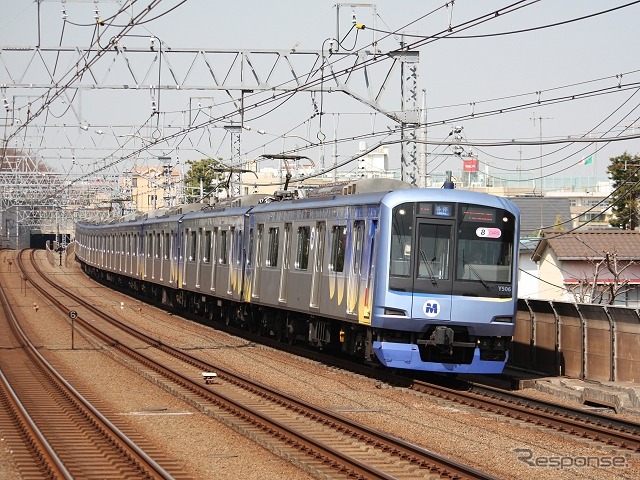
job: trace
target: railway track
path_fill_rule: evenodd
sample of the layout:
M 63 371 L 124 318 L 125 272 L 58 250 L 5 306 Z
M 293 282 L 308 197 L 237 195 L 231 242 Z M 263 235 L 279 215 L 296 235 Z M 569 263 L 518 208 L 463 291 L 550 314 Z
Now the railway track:
M 1 349 L 0 358 L 2 369 L 0 395 L 2 405 L 8 414 L 3 417 L 2 432 L 14 451 L 13 456 L 24 479 L 58 478 L 62 479 L 81 478 L 119 479 L 124 478 L 138 478 L 161 479 L 186 478 L 178 469 L 171 473 L 150 457 L 140 445 L 127 433 L 112 423 L 68 382 L 38 350 L 24 332 L 3 288 L 0 288 L 0 294 L 5 320 L 0 326 L 2 337 L 6 339 L 10 338 L 14 348 Z
M 396 385 L 447 401 L 532 425 L 538 428 L 547 428 L 610 448 L 616 448 L 622 453 L 640 454 L 640 423 L 629 421 L 610 415 L 525 397 L 514 392 L 481 384 L 443 378 L 443 382 L 421 380 L 400 374 L 391 374 L 386 371 L 374 370 L 344 359 L 337 359 L 313 352 L 312 357 L 318 361 L 331 364 Z
M 622 453 L 640 454 L 640 424 L 609 415 L 578 408 L 572 408 L 550 402 L 528 398 L 513 392 L 480 384 L 442 378 L 442 382 L 420 380 L 408 375 L 371 368 L 344 358 L 337 358 L 320 352 L 285 344 L 274 339 L 257 336 L 232 327 L 220 326 L 230 333 L 258 342 L 330 365 L 341 368 L 385 382 L 464 406 L 532 425 L 538 428 L 547 428 L 610 448 L 616 448 Z
M 540 427 L 549 428 L 564 434 L 575 436 L 632 453 L 640 453 L 640 425 L 634 422 L 625 421 L 606 415 L 567 407 L 543 401 L 527 399 L 519 395 L 486 386 L 474 385 L 467 391 L 421 381 L 413 381 L 412 389 L 429 395 L 496 415 L 505 417 Z
M 590 442 L 597 446 L 616 449 L 622 454 L 640 454 L 640 423 L 627 421 L 608 415 L 577 408 L 572 408 L 549 402 L 527 398 L 509 391 L 467 382 L 444 380 L 448 384 L 455 384 L 454 388 L 437 383 L 420 381 L 413 377 L 372 368 L 345 358 L 340 358 L 317 351 L 299 347 L 290 343 L 252 333 L 221 322 L 216 328 L 241 337 L 249 341 L 254 341 L 271 347 L 315 360 L 321 363 L 344 369 L 391 384 L 396 385 L 461 405 L 482 410 L 488 413 L 528 424 L 540 428 L 546 428 Z M 197 317 L 186 315 L 188 317 L 198 321 Z
M 107 344 L 140 366 L 139 370 L 199 409 L 241 431 L 267 448 L 278 453 L 303 468 L 326 477 L 399 479 L 406 478 L 491 478 L 491 476 L 402 440 L 379 432 L 327 410 L 316 407 L 263 385 L 238 376 L 233 372 L 172 347 L 106 314 L 69 292 L 64 292 L 67 302 L 77 306 L 76 325 L 80 325 L 101 342 Z M 57 297 L 43 292 L 51 303 L 66 313 L 70 309 Z M 57 287 L 48 277 L 40 272 L 36 263 L 32 261 L 33 268 L 49 285 Z M 24 276 L 36 287 L 41 281 L 23 269 Z M 207 382 L 203 378 L 203 372 L 215 372 L 216 376 Z M 141 349 L 140 342 L 153 347 Z M 111 325 L 105 328 L 103 321 Z

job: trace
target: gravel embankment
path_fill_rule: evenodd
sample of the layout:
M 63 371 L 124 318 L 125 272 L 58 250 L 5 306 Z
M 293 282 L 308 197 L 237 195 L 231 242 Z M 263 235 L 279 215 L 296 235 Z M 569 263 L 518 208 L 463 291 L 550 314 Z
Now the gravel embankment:
M 263 347 L 254 345 L 201 325 L 178 318 L 103 288 L 86 278 L 77 268 L 52 266 L 44 260 L 44 253 L 39 252 L 42 266 L 56 276 L 58 283 L 85 297 L 92 298 L 95 304 L 134 323 L 164 341 L 195 350 L 203 358 L 246 375 L 296 396 L 470 465 L 501 478 L 537 479 L 578 478 L 640 478 L 640 467 L 637 459 L 627 458 L 625 468 L 593 468 L 599 458 L 620 455 L 579 440 L 441 401 L 430 399 L 400 388 L 390 388 L 362 376 L 347 373 Z M 31 317 L 31 328 L 37 341 L 88 389 L 107 406 L 145 435 L 154 438 L 196 478 L 237 479 L 289 478 L 294 479 L 311 478 L 307 474 L 223 425 L 197 411 L 113 360 L 76 334 L 74 351 L 70 349 L 69 319 L 39 304 L 38 313 Z M 14 302 L 24 306 L 24 311 L 34 313 L 33 303 L 44 302 L 28 292 L 24 296 L 16 279 L 10 280 L 5 267 L 0 277 L 4 285 L 12 285 L 9 290 Z M 0 453 L 0 474 L 10 471 L 11 466 L 5 451 Z M 559 459 L 573 466 L 560 469 L 542 465 L 545 460 L 552 462 Z M 539 466 L 532 466 L 522 459 L 529 454 L 528 462 L 537 461 Z M 590 458 L 590 466 L 580 466 L 586 457 Z

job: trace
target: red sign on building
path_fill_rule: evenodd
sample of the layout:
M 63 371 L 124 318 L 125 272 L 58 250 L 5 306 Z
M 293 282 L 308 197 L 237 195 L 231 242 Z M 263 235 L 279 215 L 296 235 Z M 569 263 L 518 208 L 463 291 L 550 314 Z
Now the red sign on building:
M 476 159 L 464 159 L 463 162 L 463 171 L 473 173 L 478 172 L 478 160 Z

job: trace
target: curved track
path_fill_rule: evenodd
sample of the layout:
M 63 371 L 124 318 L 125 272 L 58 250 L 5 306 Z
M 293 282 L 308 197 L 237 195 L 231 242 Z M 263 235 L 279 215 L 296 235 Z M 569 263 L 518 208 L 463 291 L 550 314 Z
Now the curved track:
M 7 427 L 9 432 L 13 432 L 19 454 L 13 454 L 24 478 L 141 478 L 170 479 L 175 477 L 163 468 L 121 430 L 112 423 L 64 379 L 31 342 L 21 327 L 4 291 L 0 288 L 0 294 L 7 322 L 2 323 L 3 334 L 14 336 L 16 348 L 1 351 L 3 405 L 8 410 L 12 425 Z
M 69 292 L 64 291 L 65 296 L 75 305 L 79 305 L 76 323 L 119 352 L 138 362 L 147 375 L 196 407 L 241 431 L 271 450 L 276 451 L 298 465 L 326 477 L 399 479 L 406 478 L 492 478 L 484 473 L 394 437 L 381 433 L 331 412 L 301 401 L 269 387 L 241 377 L 232 372 L 157 340 L 109 315 L 105 314 Z M 213 383 L 203 383 L 202 371 L 217 373 Z M 70 310 L 54 296 L 48 296 L 49 300 L 64 312 Z M 138 347 L 141 341 L 156 348 L 142 350 Z M 30 281 L 35 285 L 41 282 L 25 271 Z M 57 286 L 43 275 L 50 286 Z

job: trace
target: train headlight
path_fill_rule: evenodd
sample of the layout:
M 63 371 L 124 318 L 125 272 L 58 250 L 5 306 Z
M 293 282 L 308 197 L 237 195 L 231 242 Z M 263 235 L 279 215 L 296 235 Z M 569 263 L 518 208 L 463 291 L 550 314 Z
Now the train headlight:
M 407 316 L 406 312 L 404 310 L 387 307 L 385 307 L 384 310 L 384 315 L 397 316 Z
M 509 316 L 504 317 L 500 316 L 499 317 L 495 317 L 492 321 L 492 322 L 505 323 L 513 323 L 513 317 Z

